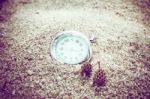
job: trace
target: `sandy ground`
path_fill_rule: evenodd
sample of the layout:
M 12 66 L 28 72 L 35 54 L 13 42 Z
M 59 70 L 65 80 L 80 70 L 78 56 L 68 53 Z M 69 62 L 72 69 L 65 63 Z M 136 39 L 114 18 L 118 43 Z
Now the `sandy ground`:
M 150 97 L 150 6 L 150 0 L 94 0 L 44 0 L 21 0 L 9 1 L 1 0 L 0 25 L 0 99 L 149 99 Z M 91 44 L 93 51 L 93 57 L 92 61 L 93 67 L 93 73 L 98 69 L 98 65 L 96 64 L 99 60 L 101 63 L 101 68 L 106 72 L 107 82 L 105 86 L 103 86 L 100 92 L 96 92 L 92 86 L 92 77 L 83 84 L 80 78 L 80 69 L 81 65 L 64 65 L 57 62 L 51 58 L 49 51 L 50 43 L 56 34 L 66 30 L 73 30 L 83 32 L 88 38 L 92 34 L 96 35 L 97 39 L 97 43 Z

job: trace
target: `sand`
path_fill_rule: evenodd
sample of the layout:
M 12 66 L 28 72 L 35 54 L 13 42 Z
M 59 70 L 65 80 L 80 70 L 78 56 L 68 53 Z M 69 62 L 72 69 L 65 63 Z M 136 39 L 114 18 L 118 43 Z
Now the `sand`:
M 147 0 L 139 1 L 141 0 L 96 0 L 92 1 L 84 0 L 17 0 L 13 1 L 2 2 L 3 8 L 1 9 L 0 34 L 0 99 L 87 99 L 140 99 L 146 99 L 150 98 L 150 18 L 149 16 L 150 10 L 149 6 L 150 2 Z M 83 81 L 80 76 L 80 69 L 83 64 L 73 65 L 61 64 L 52 58 L 50 54 L 50 43 L 59 32 L 71 30 L 82 32 L 89 38 L 93 33 L 97 38 L 96 43 L 92 43 L 91 45 L 93 52 L 91 64 L 93 65 L 92 77 L 83 84 Z M 106 85 L 101 87 L 101 91 L 96 92 L 92 86 L 92 79 L 94 72 L 100 67 L 96 64 L 99 60 L 101 64 L 100 68 L 105 71 L 107 79 Z

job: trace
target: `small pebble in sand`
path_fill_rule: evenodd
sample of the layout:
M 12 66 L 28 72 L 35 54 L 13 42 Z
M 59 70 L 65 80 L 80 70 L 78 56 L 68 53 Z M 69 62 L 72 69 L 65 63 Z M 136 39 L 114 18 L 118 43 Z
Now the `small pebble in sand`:
M 59 91 L 55 91 L 57 90 L 53 91 L 50 93 L 52 97 L 52 99 L 56 99 L 59 95 Z
M 12 92 L 12 95 L 15 95 L 16 93 L 16 91 L 14 89 Z
M 39 60 L 43 60 L 44 56 L 43 58 L 43 55 L 39 55 Z
M 31 0 L 20 0 L 19 3 L 23 4 L 27 4 L 31 3 Z
M 27 70 L 27 72 L 30 76 L 31 75 L 34 73 L 32 70 Z
M 67 95 L 64 95 L 62 99 L 71 99 L 71 97 Z
M 80 99 L 90 99 L 86 96 L 84 96 Z

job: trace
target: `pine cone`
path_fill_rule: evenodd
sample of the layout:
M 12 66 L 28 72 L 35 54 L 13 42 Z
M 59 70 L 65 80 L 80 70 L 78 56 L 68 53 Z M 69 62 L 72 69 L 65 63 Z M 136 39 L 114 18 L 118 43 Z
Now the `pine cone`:
M 100 86 L 104 86 L 106 83 L 106 77 L 105 72 L 101 69 L 99 69 L 99 70 L 95 72 L 93 79 L 93 86 L 100 87 Z
M 86 79 L 91 77 L 92 73 L 92 66 L 88 61 L 86 64 L 85 62 L 81 68 L 81 72 L 80 73 L 81 77 L 86 78 Z

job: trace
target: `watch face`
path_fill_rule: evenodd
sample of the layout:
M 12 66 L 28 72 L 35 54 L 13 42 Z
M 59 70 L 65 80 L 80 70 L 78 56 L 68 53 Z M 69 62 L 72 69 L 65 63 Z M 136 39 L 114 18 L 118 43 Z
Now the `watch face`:
M 54 58 L 58 61 L 62 63 L 72 64 L 76 64 L 86 61 L 90 58 L 91 52 L 90 44 L 89 40 L 81 33 L 72 31 L 68 32 L 70 31 L 66 32 L 63 32 L 56 36 L 56 37 L 53 41 L 51 47 L 51 53 L 53 57 Z

